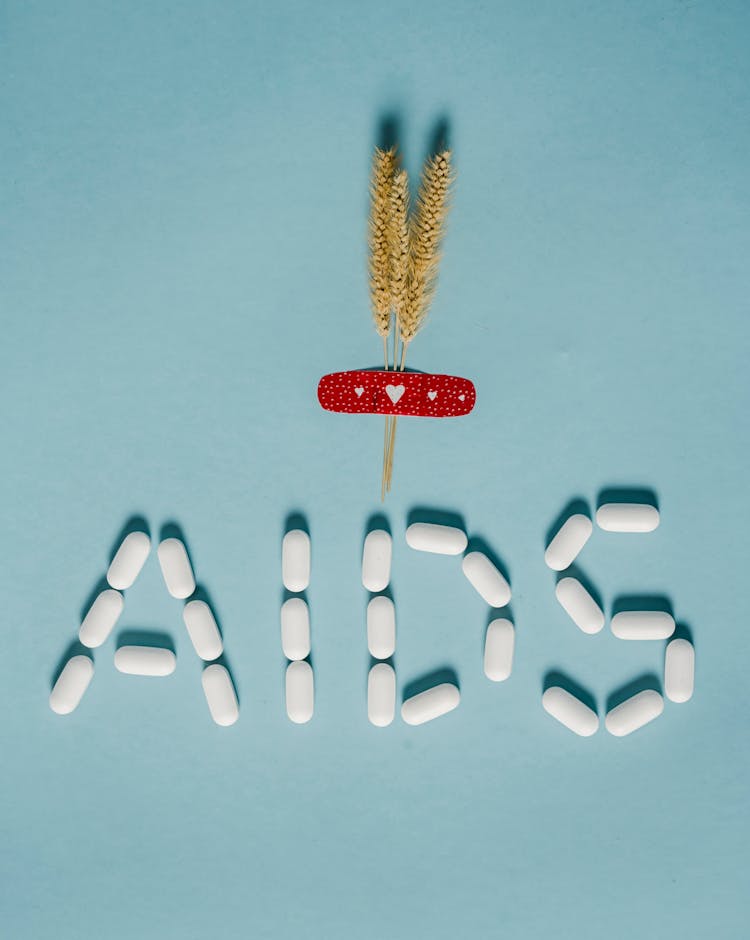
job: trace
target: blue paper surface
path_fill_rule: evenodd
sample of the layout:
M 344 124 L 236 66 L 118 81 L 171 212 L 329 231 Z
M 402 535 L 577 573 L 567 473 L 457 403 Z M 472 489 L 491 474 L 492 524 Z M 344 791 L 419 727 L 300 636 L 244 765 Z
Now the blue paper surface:
M 17 940 L 100 938 L 457 938 L 741 938 L 747 935 L 748 754 L 747 461 L 750 218 L 749 9 L 741 3 L 330 3 L 5 3 L 1 19 L 2 217 L 0 260 L 2 439 L 0 730 L 0 907 L 4 936 Z M 379 365 L 381 347 L 370 320 L 365 258 L 369 160 L 382 123 L 393 118 L 414 181 L 438 123 L 446 122 L 458 175 L 438 290 L 428 323 L 408 353 L 412 368 L 467 376 L 477 384 L 477 409 L 460 421 L 399 421 L 393 492 L 384 509 L 394 535 L 393 595 L 397 606 L 399 692 L 434 670 L 455 670 L 463 696 L 457 711 L 424 727 L 371 728 L 366 719 L 367 656 L 360 568 L 363 532 L 379 505 L 382 419 L 326 414 L 315 399 L 323 373 Z M 543 554 L 548 527 L 571 498 L 595 501 L 605 486 L 648 487 L 656 493 L 663 521 L 652 536 L 594 535 L 579 562 L 610 610 L 618 595 L 664 594 L 696 642 L 696 696 L 629 738 L 576 739 L 541 710 L 542 685 L 549 670 L 564 670 L 595 696 L 602 716 L 608 695 L 644 673 L 661 673 L 664 645 L 582 635 L 559 607 Z M 96 675 L 78 711 L 63 719 L 48 709 L 49 686 L 124 523 L 143 514 L 155 538 L 166 522 L 179 523 L 221 625 L 242 711 L 237 726 L 224 730 L 210 722 L 179 602 L 167 596 L 153 553 L 108 644 L 95 652 Z M 490 611 L 462 577 L 459 560 L 412 553 L 402 537 L 410 511 L 459 512 L 471 536 L 484 538 L 508 568 L 517 638 L 512 678 L 496 685 L 482 675 L 482 642 Z M 317 709 L 310 725 L 295 727 L 285 717 L 279 628 L 281 539 L 289 513 L 302 513 L 312 536 L 311 614 Z M 179 668 L 169 680 L 118 675 L 111 658 L 123 629 L 165 630 L 174 640 Z

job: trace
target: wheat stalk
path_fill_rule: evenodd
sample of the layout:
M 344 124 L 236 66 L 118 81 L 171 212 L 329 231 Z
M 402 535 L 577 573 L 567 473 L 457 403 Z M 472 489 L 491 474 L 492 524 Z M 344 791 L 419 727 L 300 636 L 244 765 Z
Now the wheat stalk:
M 392 304 L 397 324 L 400 320 L 407 300 L 410 256 L 410 240 L 408 216 L 409 208 L 409 185 L 407 171 L 402 169 L 397 171 L 394 177 L 390 195 L 391 216 L 389 233 L 390 255 L 390 279 Z M 387 421 L 383 470 L 381 485 L 381 497 L 384 498 L 386 488 L 390 488 L 389 477 L 389 469 L 392 465 L 392 452 L 394 448 L 397 417 Z M 394 329 L 393 360 L 394 370 L 398 359 L 398 343 L 399 331 Z
M 440 256 L 440 247 L 443 239 L 448 209 L 448 198 L 452 179 L 450 150 L 445 150 L 428 159 L 423 171 L 416 207 L 409 234 L 409 267 L 406 292 L 401 309 L 397 314 L 398 330 L 402 344 L 399 369 L 404 372 L 407 347 L 424 323 L 435 289 Z M 385 472 L 385 490 L 390 491 L 392 480 L 397 418 L 393 419 L 387 450 L 387 464 Z

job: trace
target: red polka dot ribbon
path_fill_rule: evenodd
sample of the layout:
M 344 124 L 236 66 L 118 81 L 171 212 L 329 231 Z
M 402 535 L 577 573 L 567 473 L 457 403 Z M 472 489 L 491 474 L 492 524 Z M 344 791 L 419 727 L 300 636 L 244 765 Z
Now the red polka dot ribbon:
M 340 413 L 376 414 L 433 417 L 455 417 L 471 413 L 476 401 L 476 389 L 470 380 L 456 376 L 410 372 L 358 370 L 328 374 L 321 379 L 318 386 L 318 400 L 325 410 Z

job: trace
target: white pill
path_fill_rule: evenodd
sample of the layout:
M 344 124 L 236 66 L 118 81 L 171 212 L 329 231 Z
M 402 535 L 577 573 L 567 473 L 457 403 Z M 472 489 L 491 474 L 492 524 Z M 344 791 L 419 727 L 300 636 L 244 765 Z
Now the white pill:
M 169 675 L 174 672 L 176 665 L 176 659 L 174 654 L 170 649 L 142 646 L 122 646 L 115 652 L 114 663 L 117 670 L 122 673 L 133 675 L 160 677 Z
M 119 590 L 124 590 L 132 586 L 146 561 L 150 550 L 150 538 L 145 532 L 137 531 L 128 534 L 121 543 L 107 571 L 106 579 L 110 586 Z
M 195 581 L 189 558 L 185 547 L 182 541 L 176 538 L 167 538 L 159 544 L 157 552 L 163 576 L 167 589 L 172 596 L 179 599 L 184 599 L 190 596 L 195 589 Z
M 77 708 L 93 676 L 94 670 L 94 662 L 86 655 L 77 655 L 68 660 L 58 678 L 51 692 L 49 699 L 50 708 L 55 712 L 62 715 L 71 713 Z
M 308 662 L 303 660 L 291 662 L 286 671 L 286 701 L 287 715 L 292 722 L 300 724 L 308 722 L 312 718 L 314 709 L 314 678 L 312 668 Z
M 574 514 L 567 519 L 550 542 L 545 552 L 545 562 L 551 569 L 559 571 L 564 569 L 571 565 L 591 536 L 593 529 L 593 523 L 588 516 L 581 514 Z
M 371 655 L 378 659 L 386 659 L 393 655 L 395 648 L 395 608 L 393 602 L 389 597 L 381 595 L 374 598 L 369 602 L 367 609 L 367 628 L 368 648 Z
M 295 597 L 287 600 L 281 607 L 281 639 L 283 652 L 287 659 L 294 661 L 305 659 L 311 651 L 309 613 L 308 606 L 303 599 Z
M 656 529 L 659 523 L 659 513 L 655 506 L 645 504 L 609 503 L 601 506 L 596 513 L 596 521 L 601 529 L 612 532 L 629 533 L 641 533 L 650 532 Z
M 692 697 L 694 689 L 694 664 L 695 660 L 694 649 L 691 643 L 685 639 L 679 638 L 671 641 L 667 646 L 665 656 L 665 666 L 664 679 L 666 696 L 672 701 L 678 703 L 686 702 Z
M 362 582 L 364 587 L 371 592 L 383 591 L 389 584 L 390 578 L 392 555 L 392 540 L 390 534 L 384 530 L 375 530 L 368 533 L 364 541 L 362 567 Z
M 227 669 L 222 664 L 214 663 L 204 669 L 202 675 L 202 685 L 211 716 L 214 722 L 221 726 L 230 726 L 238 720 L 239 710 L 237 698 L 231 677 Z
M 477 551 L 467 553 L 462 562 L 462 570 L 471 584 L 489 606 L 498 607 L 504 607 L 511 599 L 511 589 L 505 578 L 487 556 Z
M 450 683 L 443 683 L 416 695 L 405 701 L 402 705 L 401 713 L 404 721 L 411 725 L 419 725 L 448 713 L 457 707 L 460 701 L 460 693 L 458 688 Z
M 491 680 L 497 682 L 506 680 L 510 676 L 512 668 L 514 648 L 514 626 L 510 620 L 500 618 L 493 621 L 488 625 L 485 638 L 484 659 L 484 674 Z
M 612 735 L 620 737 L 631 733 L 658 717 L 663 711 L 664 706 L 662 696 L 654 690 L 644 690 L 625 701 L 606 714 L 605 726 Z
M 370 669 L 368 677 L 368 720 L 377 727 L 386 727 L 392 723 L 395 713 L 396 691 L 396 678 L 394 669 L 387 663 L 378 663 Z
M 577 735 L 585 737 L 591 736 L 599 729 L 599 716 L 590 708 L 577 698 L 561 687 L 554 686 L 547 689 L 543 694 L 542 701 L 544 710 L 562 724 Z
M 621 611 L 613 616 L 611 622 L 612 633 L 618 638 L 628 640 L 658 640 L 665 639 L 671 636 L 675 629 L 675 621 L 670 613 L 662 611 Z
M 296 529 L 286 533 L 282 542 L 282 581 L 285 588 L 293 592 L 303 592 L 310 586 L 311 551 L 309 534 L 302 530 Z
M 448 555 L 457 555 L 462 553 L 466 548 L 468 541 L 465 533 L 458 528 L 430 523 L 413 523 L 406 529 L 406 540 L 408 545 L 415 550 Z
M 124 604 L 123 596 L 115 589 L 106 589 L 97 596 L 83 620 L 79 630 L 79 639 L 82 644 L 90 648 L 98 647 L 106 641 L 123 610 Z
M 571 577 L 561 578 L 555 589 L 557 599 L 563 608 L 573 621 L 585 634 L 596 634 L 603 628 L 605 620 L 603 612 L 594 599 L 579 580 Z
M 220 632 L 212 611 L 206 602 L 196 599 L 188 602 L 185 606 L 183 612 L 183 618 L 192 644 L 199 657 L 206 661 L 217 659 L 223 653 L 223 644 Z

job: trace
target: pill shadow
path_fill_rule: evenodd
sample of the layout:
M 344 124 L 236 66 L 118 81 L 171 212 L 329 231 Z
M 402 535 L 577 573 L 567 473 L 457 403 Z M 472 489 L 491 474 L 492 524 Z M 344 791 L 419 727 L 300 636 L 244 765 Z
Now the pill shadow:
M 592 597 L 601 610 L 604 611 L 604 603 L 602 595 L 584 572 L 578 565 L 574 563 L 568 568 L 563 571 L 556 572 L 556 585 L 565 578 L 570 577 L 579 581 Z
M 424 675 L 405 684 L 402 691 L 402 702 L 443 683 L 449 683 L 456 686 L 460 690 L 460 684 L 455 669 L 449 666 L 445 666 L 434 670 Z
M 164 631 L 145 628 L 138 628 L 126 627 L 118 632 L 117 636 L 116 647 L 118 649 L 124 646 L 142 646 L 150 648 L 166 648 L 175 654 L 175 646 L 172 636 Z
M 644 487 L 605 486 L 599 493 L 597 499 L 597 508 L 607 503 L 645 504 L 650 505 L 658 509 L 658 501 L 656 493 L 652 488 Z
M 50 678 L 50 690 L 53 688 L 66 664 L 72 657 L 79 655 L 85 655 L 94 662 L 93 651 L 82 644 L 76 639 L 68 645 L 61 656 L 56 663 Z
M 673 616 L 673 606 L 671 601 L 666 595 L 648 594 L 617 595 L 612 604 L 612 616 L 622 612 L 645 611 L 656 611 L 668 613 Z
M 294 530 L 301 530 L 310 536 L 310 531 L 307 518 L 304 513 L 298 510 L 292 510 L 285 516 L 283 535 Z
M 199 600 L 205 602 L 212 614 L 218 630 L 223 645 L 224 639 L 224 632 L 222 627 L 221 620 L 209 591 L 203 584 L 198 584 L 190 600 Z
M 191 550 L 182 528 L 175 520 L 169 520 L 161 526 L 160 533 L 160 541 L 170 538 L 174 538 L 181 542 L 184 546 L 190 563 L 191 569 L 195 572 L 195 567 Z
M 381 659 L 374 657 L 368 652 L 367 657 L 367 674 L 369 675 L 370 670 L 376 665 L 384 663 L 391 666 L 396 671 L 396 658 L 395 653 L 391 656 L 385 659 Z
M 662 690 L 661 679 L 654 673 L 646 673 L 637 677 L 608 695 L 606 702 L 606 711 L 610 711 L 628 699 L 646 690 L 654 690 L 661 694 Z
M 367 519 L 363 535 L 363 541 L 366 536 L 372 532 L 377 531 L 385 531 L 392 536 L 390 523 L 386 515 L 381 512 L 375 512 Z
M 692 629 L 686 624 L 681 622 L 676 624 L 675 630 L 672 636 L 667 639 L 666 644 L 668 645 L 669 642 L 674 639 L 682 639 L 687 640 L 694 648 L 695 646 Z
M 578 514 L 581 514 L 591 518 L 591 513 L 589 503 L 582 497 L 573 497 L 568 503 L 546 531 L 544 548 L 546 549 L 554 537 L 570 516 Z
M 307 591 L 295 592 L 291 591 L 284 587 L 283 586 L 280 593 L 281 599 L 281 605 L 291 598 L 298 598 L 304 601 L 307 605 L 311 617 L 310 606 L 307 594 Z
M 105 576 L 102 576 L 96 583 L 87 596 L 80 611 L 80 621 L 82 622 L 98 595 L 105 590 L 110 588 Z
M 511 584 L 510 570 L 506 562 L 497 553 L 483 537 L 479 535 L 472 535 L 468 540 L 466 554 L 475 551 L 479 552 L 487 557 L 500 572 L 508 583 Z
M 544 675 L 542 687 L 542 693 L 546 692 L 549 688 L 559 686 L 586 705 L 593 711 L 598 714 L 598 708 L 596 699 L 592 692 L 578 682 L 567 674 L 557 669 L 551 669 Z
M 419 523 L 424 523 L 455 527 L 465 532 L 466 530 L 465 520 L 461 514 L 453 511 L 422 506 L 415 506 L 409 512 L 407 518 L 407 526 Z
M 110 564 L 123 540 L 130 534 L 134 532 L 143 532 L 151 538 L 151 534 L 149 526 L 145 517 L 139 514 L 134 514 L 124 524 L 112 545 L 109 554 L 109 562 Z

